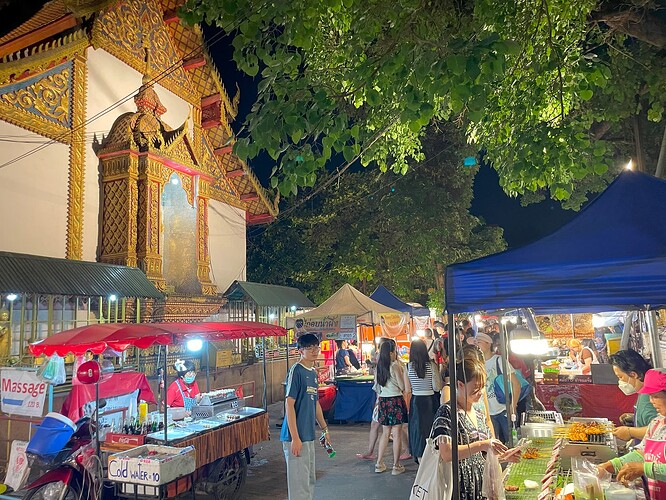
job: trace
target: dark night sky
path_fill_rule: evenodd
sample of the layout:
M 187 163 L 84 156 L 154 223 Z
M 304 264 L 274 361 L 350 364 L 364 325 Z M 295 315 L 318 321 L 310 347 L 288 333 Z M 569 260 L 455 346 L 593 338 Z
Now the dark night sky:
M 487 224 L 504 227 L 504 236 L 510 248 L 521 246 L 541 238 L 556 230 L 575 216 L 576 212 L 563 210 L 558 203 L 548 200 L 522 208 L 518 199 L 508 197 L 501 189 L 496 171 L 487 166 L 483 165 L 476 176 L 474 186 L 474 198 L 471 209 L 473 214 L 483 218 Z M 238 71 L 232 59 L 232 50 L 229 39 L 225 38 L 214 43 L 211 53 L 222 76 L 227 89 L 231 94 L 237 83 L 241 91 L 238 117 L 233 125 L 234 129 L 238 131 L 256 98 L 256 80 Z M 272 164 L 271 160 L 265 161 L 252 161 L 253 169 L 263 184 L 267 186 Z M 218 30 L 204 29 L 205 36 L 210 39 Z

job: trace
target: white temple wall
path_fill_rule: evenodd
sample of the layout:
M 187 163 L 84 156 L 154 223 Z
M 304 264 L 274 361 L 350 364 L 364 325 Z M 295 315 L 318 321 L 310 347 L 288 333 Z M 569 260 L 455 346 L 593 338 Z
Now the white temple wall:
M 84 260 L 96 260 L 97 243 L 99 224 L 99 185 L 98 160 L 92 148 L 92 137 L 95 132 L 99 141 L 109 132 L 116 119 L 124 113 L 137 111 L 133 98 L 140 88 L 143 75 L 102 49 L 88 48 L 87 53 L 88 64 L 87 127 L 88 147 L 86 151 L 86 170 L 84 210 L 84 232 L 83 255 Z M 183 124 L 188 118 L 190 111 L 190 104 L 157 84 L 153 87 L 167 111 L 161 118 L 166 124 L 175 129 Z M 191 124 L 187 125 L 191 134 Z M 98 114 L 102 115 L 94 118 Z
M 219 293 L 225 291 L 234 280 L 246 280 L 246 224 L 245 211 L 214 200 L 210 200 L 208 213 L 209 217 L 209 249 L 211 264 L 211 281 L 217 285 Z
M 69 146 L 58 143 L 52 143 L 46 147 L 0 169 L 0 250 L 61 258 L 65 258 Z M 17 158 L 22 154 L 32 152 L 41 145 L 50 140 L 6 122 L 0 120 L 0 163 L 3 164 Z

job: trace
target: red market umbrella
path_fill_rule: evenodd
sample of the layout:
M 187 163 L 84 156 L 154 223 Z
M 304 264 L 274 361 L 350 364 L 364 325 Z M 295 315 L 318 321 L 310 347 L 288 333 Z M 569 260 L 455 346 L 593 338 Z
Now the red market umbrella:
M 88 351 L 98 354 L 103 353 L 108 347 L 120 352 L 132 346 L 144 349 L 156 344 L 163 345 L 175 344 L 195 338 L 211 341 L 286 335 L 286 330 L 280 326 L 257 322 L 231 322 L 225 323 L 208 322 L 204 323 L 145 323 L 133 324 L 121 323 L 90 325 L 62 332 L 30 345 L 31 354 L 38 356 L 43 354 L 49 356 L 55 353 L 63 357 L 69 353 L 81 355 Z

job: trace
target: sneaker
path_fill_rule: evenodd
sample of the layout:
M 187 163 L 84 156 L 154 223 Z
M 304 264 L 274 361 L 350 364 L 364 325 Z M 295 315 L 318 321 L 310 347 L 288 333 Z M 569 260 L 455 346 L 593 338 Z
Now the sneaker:
M 356 456 L 358 459 L 367 460 L 374 460 L 375 458 L 376 457 L 372 454 L 365 454 L 357 453 Z
M 375 473 L 383 473 L 385 470 L 386 472 L 386 467 L 385 463 L 382 462 L 380 463 L 375 464 Z
M 398 466 L 394 466 L 392 470 L 392 475 L 397 475 L 401 474 L 405 472 L 405 467 L 401 465 L 396 465 Z

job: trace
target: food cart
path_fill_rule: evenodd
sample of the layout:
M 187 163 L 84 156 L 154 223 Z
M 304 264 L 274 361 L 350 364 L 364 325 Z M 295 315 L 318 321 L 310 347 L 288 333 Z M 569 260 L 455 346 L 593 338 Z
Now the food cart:
M 269 438 L 269 418 L 265 409 L 245 407 L 233 390 L 207 390 L 199 404 L 192 409 L 192 416 L 181 422 L 173 422 L 178 419 L 165 406 L 151 416 L 161 423 L 159 430 L 143 434 L 135 433 L 101 445 L 102 463 L 108 465 L 108 479 L 116 483 L 116 496 L 173 497 L 196 486 L 220 498 L 237 498 L 243 486 L 250 458 L 249 447 Z M 168 346 L 193 340 L 205 342 L 254 337 L 281 336 L 286 334 L 286 330 L 278 326 L 254 322 L 187 324 L 183 323 L 123 324 L 110 324 L 86 326 L 58 334 L 31 345 L 30 350 L 35 355 L 69 354 L 82 355 L 89 352 L 98 356 L 108 349 L 121 352 L 132 346 L 143 349 L 157 344 L 164 349 L 164 375 L 166 388 L 166 369 Z M 152 458 L 156 472 L 151 476 L 131 474 L 133 464 L 146 465 Z M 169 473 L 161 471 L 159 467 L 169 468 Z M 182 452 L 169 452 L 175 448 L 181 448 Z M 177 468 L 172 464 L 182 462 Z M 99 391 L 96 387 L 97 404 Z M 160 461 L 159 456 L 168 457 Z

